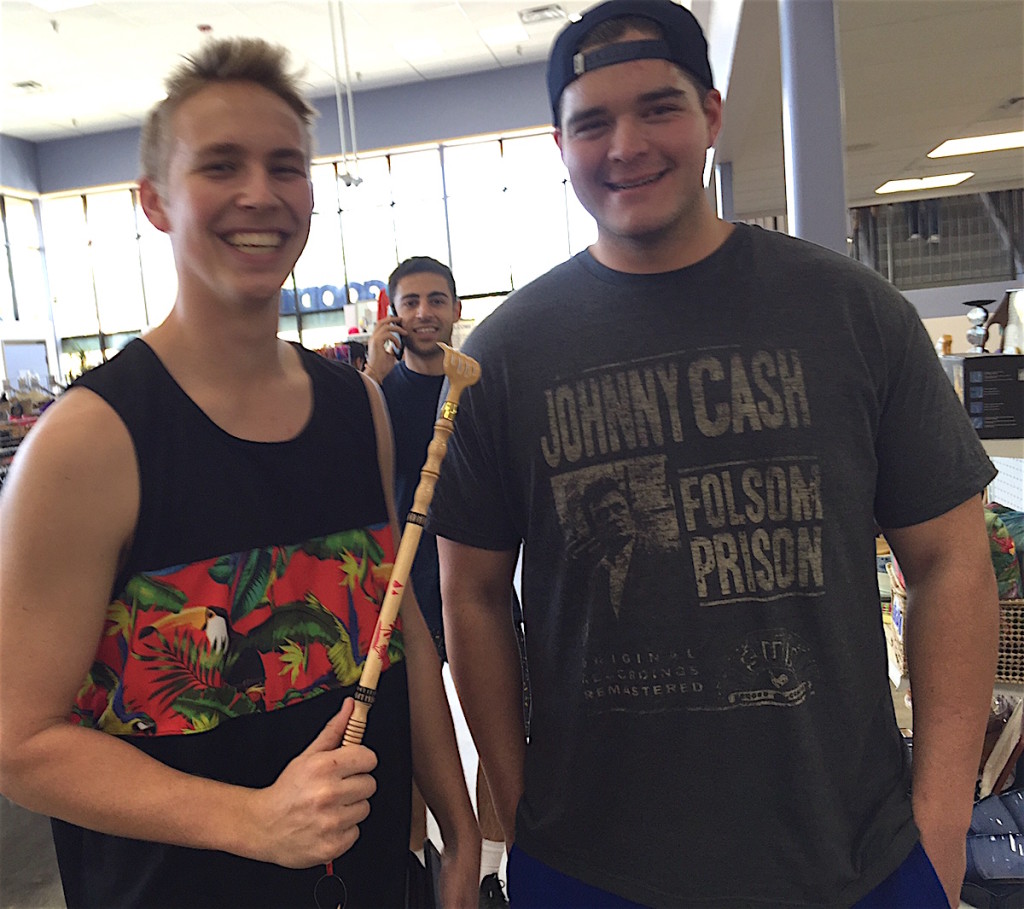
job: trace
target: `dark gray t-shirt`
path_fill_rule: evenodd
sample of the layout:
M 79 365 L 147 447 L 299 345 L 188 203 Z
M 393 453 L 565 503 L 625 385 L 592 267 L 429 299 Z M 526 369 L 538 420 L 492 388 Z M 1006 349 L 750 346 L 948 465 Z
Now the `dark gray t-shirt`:
M 855 902 L 897 867 L 917 839 L 908 794 L 909 770 L 891 706 L 874 559 L 875 528 L 915 525 L 945 512 L 982 490 L 994 473 L 913 309 L 886 281 L 850 259 L 786 236 L 739 224 L 720 249 L 695 266 L 663 275 L 629 275 L 608 270 L 583 252 L 516 293 L 474 332 L 463 349 L 482 364 L 482 380 L 465 393 L 432 507 L 430 527 L 439 535 L 488 550 L 524 547 L 523 604 L 534 707 L 518 821 L 516 845 L 557 869 L 641 903 L 657 906 L 843 905 Z

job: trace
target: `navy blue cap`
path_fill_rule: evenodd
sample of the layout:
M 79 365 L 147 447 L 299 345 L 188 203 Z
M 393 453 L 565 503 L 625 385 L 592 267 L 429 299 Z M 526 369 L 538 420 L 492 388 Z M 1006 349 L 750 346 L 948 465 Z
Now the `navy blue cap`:
M 547 82 L 554 120 L 557 126 L 559 100 L 566 87 L 583 73 L 605 66 L 637 59 L 664 59 L 676 64 L 708 90 L 714 87 L 705 36 L 698 22 L 689 10 L 670 0 L 608 0 L 585 11 L 579 19 L 566 25 L 555 39 L 548 59 Z M 658 23 L 665 38 L 612 43 L 581 54 L 579 49 L 587 35 L 598 25 L 610 19 L 634 16 L 644 17 Z

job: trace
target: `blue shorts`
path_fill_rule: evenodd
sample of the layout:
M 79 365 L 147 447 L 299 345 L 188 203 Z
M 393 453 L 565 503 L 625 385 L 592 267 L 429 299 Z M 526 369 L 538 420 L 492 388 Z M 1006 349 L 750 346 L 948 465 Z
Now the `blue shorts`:
M 630 909 L 646 909 L 643 905 L 589 885 L 555 870 L 513 846 L 508 858 L 507 872 L 510 909 Z M 858 902 L 852 909 L 950 909 L 945 893 L 929 859 L 918 842 L 904 863 L 877 887 Z
M 910 906 L 919 909 L 949 909 L 949 903 L 944 890 L 931 862 L 919 841 L 905 861 L 877 887 L 856 903 L 853 909 L 903 909 Z
M 561 873 L 532 857 L 513 845 L 508 857 L 506 870 L 509 895 L 510 909 L 550 909 L 555 906 L 561 909 L 643 909 L 642 905 L 589 885 L 577 879 Z

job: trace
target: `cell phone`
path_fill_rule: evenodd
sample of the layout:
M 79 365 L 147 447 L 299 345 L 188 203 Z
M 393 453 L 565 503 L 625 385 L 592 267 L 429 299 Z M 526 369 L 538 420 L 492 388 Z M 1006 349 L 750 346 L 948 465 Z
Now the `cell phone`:
M 401 334 L 395 333 L 391 333 L 389 343 L 390 351 L 397 359 L 401 360 L 404 352 L 404 340 Z M 396 307 L 394 302 L 390 302 L 389 307 L 390 314 L 396 317 L 398 316 Z

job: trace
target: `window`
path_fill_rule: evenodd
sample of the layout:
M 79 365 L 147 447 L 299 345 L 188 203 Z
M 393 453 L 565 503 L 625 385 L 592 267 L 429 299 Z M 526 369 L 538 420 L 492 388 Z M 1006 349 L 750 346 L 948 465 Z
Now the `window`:
M 510 235 L 505 203 L 505 183 L 502 166 L 500 141 L 490 141 L 446 147 L 444 155 L 448 213 L 451 237 L 452 267 L 460 294 L 470 295 L 511 290 L 511 274 L 509 264 Z
M 69 337 L 98 334 L 99 326 L 89 254 L 89 246 L 83 196 L 44 198 L 41 203 L 41 213 L 51 292 L 53 299 L 53 316 L 58 337 Z
M 479 318 L 503 296 L 594 241 L 597 226 L 575 199 L 549 130 L 501 139 L 497 136 L 365 154 L 349 166 L 362 180 L 357 184 L 338 178 L 339 163 L 324 160 L 311 168 L 315 207 L 308 241 L 282 294 L 280 334 L 317 346 L 344 340 L 349 327 L 369 330 L 376 316 L 376 296 L 397 263 L 408 256 L 427 255 L 451 264 L 462 296 L 486 298 L 478 313 L 469 305 L 467 319 Z M 150 224 L 139 203 L 137 190 L 126 188 L 43 198 L 40 203 L 47 271 L 43 271 L 32 201 L 8 198 L 9 260 L 14 270 L 13 288 L 6 267 L 0 281 L 0 318 L 26 317 L 26 304 L 34 317 L 52 318 L 64 348 L 90 365 L 100 360 L 99 332 L 116 348 L 125 336 L 163 322 L 173 305 L 178 286 L 169 238 Z M 62 362 L 63 373 L 80 370 Z
M 440 150 L 434 148 L 425 150 L 390 155 L 391 189 L 395 237 L 396 257 L 390 268 L 379 276 L 384 281 L 399 261 L 412 256 L 430 256 L 444 262 L 449 260 L 448 240 Z
M 568 220 L 570 253 L 574 254 L 585 249 L 597 240 L 597 225 L 595 220 L 583 207 L 572 188 L 571 184 L 567 178 L 564 184 L 564 197 Z
M 99 318 L 99 328 L 106 335 L 140 330 L 148 325 L 143 287 L 139 249 L 132 192 L 127 189 L 110 192 L 89 194 L 86 198 L 86 217 Z
M 350 289 L 350 302 L 365 301 L 375 300 L 372 281 L 385 281 L 396 264 L 395 234 L 391 203 L 391 183 L 388 158 L 382 155 L 359 160 L 359 173 L 363 183 L 350 186 L 340 185 L 342 239 Z
M 0 298 L 0 322 L 14 320 L 14 312 L 13 291 L 10 278 L 10 268 L 7 259 L 0 264 Z
M 34 201 L 7 195 L 4 199 L 4 210 L 14 293 L 9 303 L 10 309 L 2 311 L 13 318 L 15 301 L 18 319 L 22 321 L 34 320 L 48 322 L 51 317 L 42 256 L 39 246 L 39 229 Z M 6 284 L 10 287 L 9 276 Z
M 312 173 L 314 200 L 314 212 L 307 244 L 294 269 L 296 283 L 301 292 L 308 288 L 337 287 L 338 293 L 332 291 L 321 295 L 324 308 L 343 310 L 344 302 L 345 269 L 342 253 L 335 168 L 333 163 L 313 166 Z M 291 288 L 291 281 L 285 283 L 286 290 Z
M 510 246 L 512 280 L 514 287 L 521 287 L 567 258 L 570 252 L 569 231 L 564 188 L 569 177 L 552 136 L 545 134 L 506 140 L 503 144 L 503 159 L 507 183 L 509 229 L 518 241 Z
M 5 243 L 5 256 L 0 265 L 0 309 L 0 322 L 15 320 L 15 310 L 11 277 L 12 269 L 10 257 L 10 244 L 7 238 L 7 232 L 6 217 L 1 225 L 4 233 Z M 5 206 L 5 198 L 0 195 L 0 207 Z
M 168 235 L 155 228 L 144 213 L 136 191 L 133 195 L 135 206 L 135 223 L 138 234 L 138 258 L 141 263 L 143 290 L 149 327 L 162 323 L 172 309 L 177 293 L 177 278 L 171 245 Z

